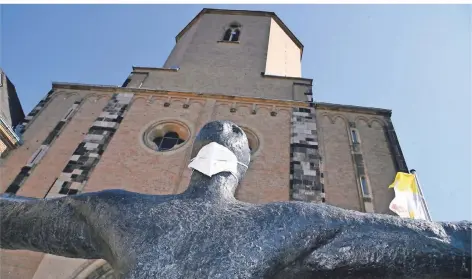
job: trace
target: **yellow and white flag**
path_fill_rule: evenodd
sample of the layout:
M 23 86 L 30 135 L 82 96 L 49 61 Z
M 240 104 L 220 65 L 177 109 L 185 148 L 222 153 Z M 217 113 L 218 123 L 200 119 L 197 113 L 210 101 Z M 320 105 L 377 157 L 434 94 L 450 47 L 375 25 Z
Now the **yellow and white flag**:
M 427 220 L 426 213 L 421 200 L 422 198 L 418 189 L 418 186 L 414 174 L 399 172 L 396 175 L 395 181 L 388 188 L 394 188 L 395 196 L 388 208 L 403 218 L 420 219 Z

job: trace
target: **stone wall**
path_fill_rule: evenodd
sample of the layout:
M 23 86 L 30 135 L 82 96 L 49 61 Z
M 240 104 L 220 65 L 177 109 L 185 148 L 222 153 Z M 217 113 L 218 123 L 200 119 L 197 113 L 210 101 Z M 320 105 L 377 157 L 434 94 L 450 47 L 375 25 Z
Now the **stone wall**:
M 27 162 L 21 169 L 19 173 L 11 183 L 8 187 L 5 192 L 13 194 L 16 194 L 22 185 L 23 185 L 39 163 L 46 154 L 56 139 L 64 129 L 76 112 L 83 101 L 83 98 L 73 103 L 72 105 L 62 118 L 44 140 L 41 145 L 33 154 Z
M 322 164 L 322 159 L 318 150 L 319 148 L 315 114 L 315 109 L 311 107 L 307 108 L 293 108 L 291 123 L 292 123 L 291 143 L 290 144 L 291 153 L 290 172 L 290 181 L 291 199 L 300 201 L 321 202 L 325 202 L 324 184 Z
M 0 167 L 1 181 L 0 190 L 5 191 L 22 169 L 30 160 L 34 154 L 51 134 L 59 123 L 70 110 L 74 103 L 86 97 L 89 93 L 87 92 L 78 93 L 74 92 L 67 92 L 63 90 L 57 90 L 49 93 L 37 107 L 41 107 L 29 121 L 26 125 L 26 129 L 22 136 L 24 143 L 17 148 L 11 151 Z
M 55 92 L 54 91 L 53 89 L 46 94 L 30 112 L 26 115 L 25 119 L 21 123 L 24 127 L 23 129 L 25 130 L 36 117 L 49 103 L 53 96 L 51 95 Z
M 112 138 L 118 129 L 121 122 L 134 95 L 126 92 L 121 94 L 114 94 L 109 101 L 86 135 L 84 139 L 76 148 L 62 172 L 52 185 L 50 190 L 47 194 L 47 197 L 55 197 L 65 195 L 71 195 L 76 194 L 81 191 L 87 182 L 96 165 L 105 151 Z
M 376 114 L 375 111 L 364 112 L 360 109 L 356 113 L 353 109 L 346 111 L 338 108 L 334 107 L 317 108 L 316 113 L 318 129 L 320 152 L 323 159 L 326 199 L 327 203 L 344 208 L 356 210 L 389 214 L 394 214 L 387 208 L 394 196 L 393 190 L 387 187 L 393 182 L 397 170 L 395 160 L 395 156 L 391 151 L 393 147 L 396 151 L 400 148 L 391 145 L 387 132 L 389 116 Z M 370 193 L 369 197 L 364 197 L 361 187 L 361 179 L 364 175 Z M 354 143 L 352 139 L 352 130 L 357 131 L 358 143 Z

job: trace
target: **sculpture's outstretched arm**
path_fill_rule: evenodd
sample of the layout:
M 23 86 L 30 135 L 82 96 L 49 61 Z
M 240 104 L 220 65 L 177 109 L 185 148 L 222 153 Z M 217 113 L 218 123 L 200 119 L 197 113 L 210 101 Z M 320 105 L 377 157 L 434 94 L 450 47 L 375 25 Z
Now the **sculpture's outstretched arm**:
M 329 239 L 325 239 L 321 244 L 296 262 L 294 266 L 285 270 L 285 276 L 276 278 L 471 278 L 471 254 L 472 222 L 465 221 L 456 223 L 434 222 L 419 220 L 404 219 L 394 216 L 375 214 L 367 214 L 339 209 L 329 206 L 321 206 L 321 210 L 327 210 L 323 215 L 324 225 L 318 223 L 319 230 L 323 227 L 334 232 Z
M 53 254 L 61 256 L 76 258 L 97 259 L 102 258 L 103 244 L 99 236 L 95 234 L 86 219 L 89 212 L 93 211 L 92 207 L 97 196 L 93 193 L 49 199 L 42 199 L 28 198 L 5 194 L 0 195 L 0 248 L 15 250 L 29 250 Z

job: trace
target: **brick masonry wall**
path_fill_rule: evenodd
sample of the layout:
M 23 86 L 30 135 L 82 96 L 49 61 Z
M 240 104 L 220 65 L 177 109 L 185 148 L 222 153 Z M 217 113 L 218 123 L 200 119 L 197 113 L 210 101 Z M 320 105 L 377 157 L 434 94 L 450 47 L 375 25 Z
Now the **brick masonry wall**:
M 186 124 L 195 133 L 195 122 L 204 108 L 204 103 L 198 102 L 191 103 L 187 109 L 183 108 L 184 101 L 170 100 L 169 107 L 164 105 L 168 100 L 164 98 L 150 98 L 137 95 L 133 100 L 127 113 L 115 134 L 101 158 L 84 189 L 86 193 L 111 188 L 124 189 L 143 193 L 164 194 L 171 194 L 177 192 L 177 184 L 181 175 L 181 170 L 186 168 L 184 160 L 186 150 L 192 144 L 188 142 L 176 150 L 163 153 L 157 153 L 144 146 L 142 142 L 142 135 L 149 125 L 158 121 L 169 120 L 177 120 Z M 113 175 L 103 175 L 107 173 L 113 173 Z
M 83 189 L 91 173 L 105 151 L 111 139 L 117 130 L 122 120 L 133 97 L 133 94 L 127 93 L 114 94 L 108 102 L 103 111 L 95 121 L 82 142 L 81 142 L 73 153 L 69 161 L 58 178 L 54 182 L 46 196 L 49 197 L 55 197 L 63 195 L 71 195 L 76 194 Z
M 370 183 L 366 174 L 366 168 L 358 130 L 356 128 L 356 123 L 350 120 L 349 125 L 350 140 L 351 152 L 352 156 L 356 173 L 357 185 L 360 198 L 360 203 L 363 211 L 368 212 L 373 212 L 372 197 L 372 192 L 370 188 Z M 363 188 L 361 183 L 361 179 L 365 183 Z
M 187 167 L 190 159 L 191 143 L 201 127 L 209 121 L 220 119 L 230 120 L 252 131 L 259 137 L 260 145 L 252 160 L 250 169 L 238 188 L 236 196 L 242 200 L 259 203 L 280 200 L 288 200 L 289 166 L 289 148 L 284 152 L 283 146 L 289 146 L 290 140 L 290 108 L 281 109 L 251 104 L 236 104 L 208 99 L 193 100 L 177 99 L 170 100 L 164 97 L 144 97 L 138 96 L 134 100 L 120 127 L 93 173 L 84 191 L 96 191 L 108 188 L 118 188 L 145 193 L 162 194 L 180 193 L 186 189 L 189 181 L 191 171 Z M 166 120 L 177 121 L 187 125 L 191 132 L 191 139 L 181 147 L 173 151 L 162 153 L 151 150 L 142 143 L 142 135 L 144 131 L 150 124 Z M 102 174 L 113 172 L 113 176 Z
M 13 181 L 8 187 L 5 192 L 7 193 L 16 194 L 20 188 L 25 182 L 27 178 L 31 175 L 35 168 L 40 162 L 56 139 L 64 129 L 76 112 L 83 101 L 82 99 L 77 101 L 71 106 L 62 119 L 58 122 L 54 128 L 48 135 L 41 145 L 33 154 L 28 161 L 25 166 L 23 166 L 20 172 Z
M 100 114 L 112 95 L 110 94 L 96 95 L 95 93 L 84 97 L 84 102 L 64 129 L 48 150 L 47 154 L 43 158 L 29 178 L 17 193 L 19 195 L 32 195 L 40 197 L 44 197 L 56 179 L 67 164 L 71 156 L 78 145 L 82 142 L 93 123 Z
M 377 213 L 394 214 L 388 209 L 388 205 L 394 196 L 393 191 L 387 188 L 394 179 L 396 171 L 394 160 L 386 131 L 388 118 L 383 116 L 360 113 L 346 112 L 324 109 L 316 109 L 320 150 L 324 164 L 324 170 L 326 198 L 326 203 L 349 209 L 364 211 L 364 203 L 360 187 L 358 169 L 366 175 L 372 194 L 373 211 Z M 349 122 L 355 123 L 360 141 L 358 147 L 353 146 L 350 136 L 350 127 Z M 351 153 L 362 153 L 362 160 L 357 159 L 364 166 L 364 170 L 356 168 L 356 158 Z
M 250 78 L 247 73 L 235 71 L 217 80 L 212 84 L 205 82 L 206 75 L 198 72 L 193 72 L 188 69 L 181 68 L 180 70 L 175 72 L 165 71 L 151 71 L 148 76 L 144 81 L 141 88 L 145 88 L 189 92 L 224 94 L 237 96 L 256 97 L 272 99 L 289 100 L 293 99 L 293 86 L 294 82 L 310 84 L 310 82 L 305 80 L 296 80 L 281 78 L 262 77 L 260 73 Z M 242 85 L 234 88 L 232 82 L 226 77 L 239 77 L 241 78 Z M 296 100 L 304 100 L 305 95 L 300 98 L 296 95 Z M 141 77 L 135 77 L 138 79 Z
M 47 106 L 44 106 L 41 112 L 35 116 L 34 121 L 29 123 L 23 135 L 24 144 L 17 148 L 9 152 L 9 153 L 0 166 L 0 176 L 1 178 L 0 189 L 3 193 L 12 182 L 31 157 L 40 147 L 44 141 L 54 129 L 58 123 L 66 114 L 74 103 L 80 100 L 91 92 L 79 92 L 59 90 L 55 92 L 50 98 Z
M 390 144 L 386 135 L 386 127 L 384 122 L 377 121 L 372 118 L 368 119 L 358 119 L 356 125 L 357 129 L 359 132 L 365 168 L 372 194 L 373 200 L 372 200 L 375 212 L 387 214 L 394 214 L 388 208 L 389 204 L 394 197 L 394 193 L 392 189 L 387 188 L 394 180 L 397 169 L 395 165 L 395 157 L 392 153 Z
M 53 96 L 54 90 L 52 90 L 47 93 L 31 111 L 26 115 L 24 121 L 20 124 L 24 126 L 25 130 L 29 125 L 35 118 L 48 104 L 50 100 L 51 100 Z

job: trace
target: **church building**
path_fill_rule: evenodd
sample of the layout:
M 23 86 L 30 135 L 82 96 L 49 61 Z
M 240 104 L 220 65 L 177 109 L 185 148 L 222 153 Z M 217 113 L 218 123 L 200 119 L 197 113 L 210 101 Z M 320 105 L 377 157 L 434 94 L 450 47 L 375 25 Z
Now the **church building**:
M 236 193 L 237 199 L 251 203 L 263 203 L 292 200 L 328 204 L 357 211 L 393 214 L 388 207 L 395 194 L 389 187 L 398 171 L 409 172 L 391 120 L 391 110 L 386 109 L 317 102 L 312 93 L 312 78 L 302 76 L 303 44 L 274 12 L 204 9 L 176 36 L 175 46 L 162 67 L 134 66 L 122 86 L 63 83 L 53 83 L 50 91 L 23 121 L 22 144 L 9 152 L 1 164 L 1 191 L 27 197 L 50 198 L 114 188 L 150 194 L 175 194 L 183 192 L 188 184 L 191 172 L 188 167 L 193 140 L 202 126 L 211 120 L 230 120 L 240 126 L 247 135 L 252 153 L 250 166 Z M 110 279 L 113 271 L 105 261 L 72 259 L 28 251 L 11 251 L 1 250 L 0 277 L 4 279 Z
M 0 67 L 0 165 L 4 157 L 6 157 L 11 150 L 15 149 L 22 144 L 22 139 L 18 136 L 19 130 L 15 131 L 13 127 L 20 127 L 19 125 L 25 117 L 21 104 L 16 91 L 15 87 L 3 70 Z M 3 180 L 1 180 L 1 181 L 3 185 Z

